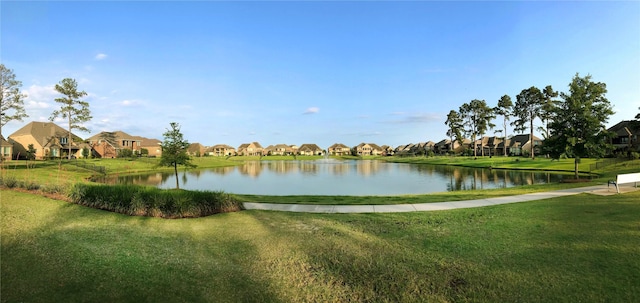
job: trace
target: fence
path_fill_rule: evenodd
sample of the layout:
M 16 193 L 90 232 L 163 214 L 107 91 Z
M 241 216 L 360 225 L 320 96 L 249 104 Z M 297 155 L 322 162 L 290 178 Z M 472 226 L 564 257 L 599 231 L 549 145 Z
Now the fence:
M 106 174 L 107 173 L 107 169 L 103 166 L 99 166 L 92 163 L 88 163 L 84 161 L 80 161 L 76 159 L 74 160 L 66 160 L 65 162 L 69 164 L 87 169 L 95 171 L 102 174 Z M 65 159 L 61 160 L 64 161 L 64 160 Z
M 628 161 L 628 159 L 620 158 L 605 158 L 595 162 L 597 163 L 590 164 L 589 171 L 589 172 L 600 169 L 604 168 L 604 167 L 612 165 L 626 161 Z

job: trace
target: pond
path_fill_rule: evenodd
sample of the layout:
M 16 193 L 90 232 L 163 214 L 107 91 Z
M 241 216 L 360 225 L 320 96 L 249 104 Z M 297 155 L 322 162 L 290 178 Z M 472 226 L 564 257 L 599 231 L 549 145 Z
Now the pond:
M 274 195 L 348 195 L 352 196 L 422 194 L 450 191 L 515 187 L 522 185 L 561 182 L 563 174 L 540 172 L 481 169 L 436 165 L 425 165 L 394 163 L 372 160 L 350 160 L 344 161 L 329 159 L 310 161 L 252 161 L 240 166 L 195 170 L 179 170 L 180 189 L 222 191 L 239 194 Z M 102 182 L 109 183 L 150 185 L 162 188 L 175 188 L 176 181 L 174 173 L 153 173 L 145 175 L 113 177 Z

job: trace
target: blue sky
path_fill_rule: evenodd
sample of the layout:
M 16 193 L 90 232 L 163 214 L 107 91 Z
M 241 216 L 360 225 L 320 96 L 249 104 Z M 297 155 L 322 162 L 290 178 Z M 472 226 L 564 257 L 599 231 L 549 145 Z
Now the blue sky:
M 136 135 L 160 139 L 170 122 L 179 122 L 187 140 L 208 145 L 223 143 L 238 147 L 241 143 L 257 141 L 263 145 L 316 143 L 324 148 L 338 142 L 353 146 L 363 142 L 392 145 L 442 140 L 446 137 L 446 113 L 473 99 L 483 99 L 492 107 L 503 94 L 514 98 L 523 88 L 551 86 L 564 93 L 574 74 L 593 75 L 593 80 L 606 83 L 610 100 L 616 112 L 607 125 L 636 116 L 640 103 L 640 2 L 294 2 L 174 2 L 166 1 L 54 2 L 1 1 L 0 59 L 23 83 L 29 120 L 8 123 L 2 130 L 7 136 L 29 121 L 45 121 L 58 106 L 53 100 L 58 96 L 52 87 L 66 77 L 75 78 L 86 93 L 94 119 L 86 125 L 92 132 L 76 134 L 86 138 L 101 131 L 121 130 Z

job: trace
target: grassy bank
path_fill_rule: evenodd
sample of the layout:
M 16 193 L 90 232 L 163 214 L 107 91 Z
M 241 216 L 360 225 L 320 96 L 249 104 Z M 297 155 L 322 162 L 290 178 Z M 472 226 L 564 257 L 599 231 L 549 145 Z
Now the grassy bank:
M 529 193 L 549 191 L 601 184 L 603 181 L 595 181 L 590 182 L 545 184 L 528 185 L 509 188 L 495 189 L 454 191 L 420 195 L 376 196 L 331 196 L 301 195 L 279 196 L 257 195 L 236 195 L 240 201 L 247 202 L 272 203 L 295 204 L 339 205 L 377 205 L 400 204 L 426 203 L 480 199 L 525 194 Z
M 511 205 L 422 213 L 326 215 L 247 211 L 187 220 L 166 220 L 144 217 L 132 217 L 97 210 L 18 192 L 0 191 L 1 257 L 1 302 L 88 302 L 333 302 L 337 301 L 374 302 L 633 302 L 640 291 L 640 192 L 606 197 L 582 195 Z
M 469 167 L 484 168 L 508 169 L 531 170 L 561 171 L 574 172 L 574 159 L 564 159 L 554 160 L 543 158 L 538 158 L 534 159 L 519 157 L 505 157 L 501 156 L 493 157 L 461 157 L 387 157 L 382 159 L 386 161 L 402 163 L 422 164 L 443 165 L 453 165 Z M 586 158 L 587 159 L 581 159 L 580 168 L 580 172 L 588 172 L 590 165 L 599 160 Z

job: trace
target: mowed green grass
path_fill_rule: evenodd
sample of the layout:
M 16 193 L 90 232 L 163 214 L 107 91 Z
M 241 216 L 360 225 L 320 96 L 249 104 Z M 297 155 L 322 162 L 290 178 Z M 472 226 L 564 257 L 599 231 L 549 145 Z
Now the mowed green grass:
M 259 195 L 247 195 L 239 194 L 233 195 L 243 202 L 293 204 L 334 205 L 379 205 L 408 204 L 442 202 L 492 198 L 506 196 L 520 195 L 529 193 L 549 191 L 603 184 L 604 180 L 595 180 L 591 182 L 567 183 L 538 184 L 507 188 L 496 189 L 455 191 L 434 193 L 430 194 L 414 195 L 380 196 L 334 196 L 312 195 L 285 195 L 281 196 Z
M 29 194 L 3 190 L 0 194 L 1 254 L 1 302 L 429 302 L 634 302 L 640 292 L 640 192 L 610 196 L 581 195 L 510 205 L 444 211 L 395 214 L 317 214 L 247 211 L 217 215 L 205 218 L 173 220 L 126 216 L 88 208 Z
M 521 157 L 506 157 L 502 156 L 490 157 L 465 157 L 461 156 L 455 157 L 449 157 L 439 156 L 437 157 L 396 157 L 380 158 L 383 160 L 394 162 L 420 164 L 451 165 L 456 165 L 468 167 L 478 167 L 482 168 L 489 167 L 503 169 L 536 170 L 555 171 L 562 171 L 573 172 L 575 168 L 574 159 L 562 159 L 556 160 L 540 157 L 534 159 Z M 596 163 L 599 159 L 588 158 L 580 160 L 579 169 L 582 172 L 588 172 L 591 164 Z

